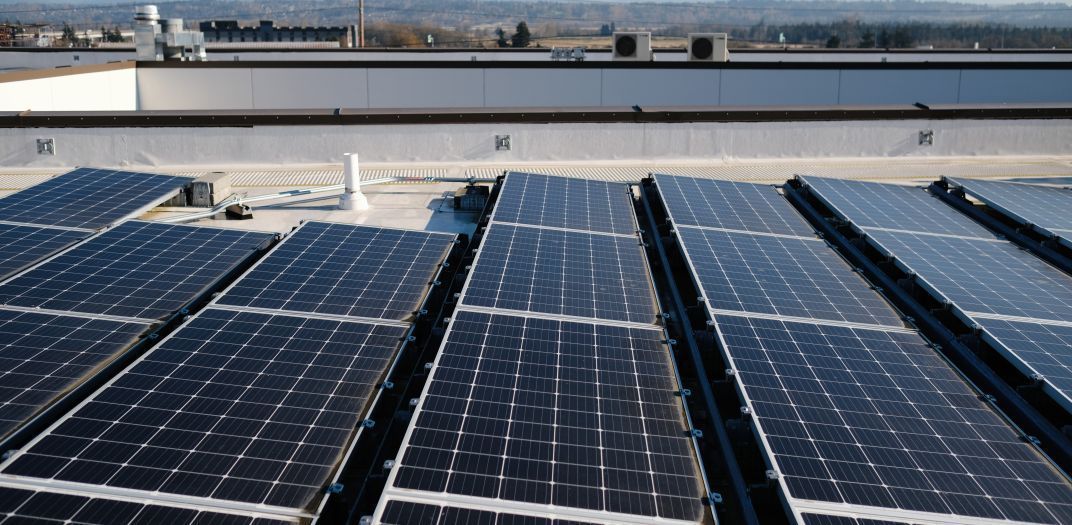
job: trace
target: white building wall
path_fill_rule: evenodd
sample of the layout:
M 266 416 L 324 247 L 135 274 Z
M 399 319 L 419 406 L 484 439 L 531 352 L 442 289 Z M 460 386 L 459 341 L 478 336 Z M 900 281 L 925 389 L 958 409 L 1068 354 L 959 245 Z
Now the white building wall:
M 448 108 L 474 108 L 483 106 L 484 94 L 484 73 L 482 69 L 451 69 L 439 68 L 431 69 L 373 68 L 369 69 L 358 68 L 344 70 L 355 76 L 367 74 L 368 108 L 420 108 L 425 107 Z M 317 107 L 344 107 L 332 102 Z
M 601 69 L 534 69 L 496 68 L 484 70 L 484 107 L 589 107 L 602 105 L 602 88 Z
M 720 105 L 832 105 L 838 103 L 838 86 L 840 70 L 767 70 L 744 69 L 740 70 L 724 70 L 721 78 Z
M 1044 70 L 1040 71 L 1024 70 L 965 70 L 962 74 L 960 84 L 960 103 L 1002 103 L 1012 96 L 1038 102 L 1067 102 L 1072 100 L 1072 70 Z
M 302 99 L 312 104 L 301 109 L 320 108 L 324 107 L 322 102 L 316 105 L 316 101 L 330 101 L 336 103 L 331 107 L 362 108 L 369 106 L 367 69 L 352 70 L 342 69 L 316 69 L 304 71 L 297 71 L 290 69 L 258 68 L 251 70 L 250 80 L 252 92 L 252 106 L 261 109 L 294 109 L 294 93 L 302 93 Z
M 200 69 L 196 68 L 164 68 L 162 69 L 139 69 L 137 77 L 138 109 L 145 110 L 201 109 L 207 110 L 230 109 L 254 109 L 251 69 L 241 68 Z M 283 87 L 277 87 L 272 89 L 281 96 L 286 96 L 294 103 L 300 103 L 308 98 L 300 92 L 288 91 Z
M 137 109 L 137 91 L 138 87 L 135 69 L 131 67 L 120 69 L 88 73 L 4 82 L 0 82 L 0 111 L 129 111 Z
M 896 121 L 641 124 L 637 123 L 513 124 L 262 126 L 235 128 L 0 128 L 0 165 L 7 167 L 34 167 L 88 165 L 129 167 L 314 164 L 339 162 L 342 152 L 360 152 L 363 162 L 450 163 L 487 163 L 579 161 L 698 162 L 709 160 L 768 158 L 903 157 L 1021 155 L 1067 155 L 1072 136 L 1070 120 L 908 120 Z M 56 156 L 37 155 L 36 138 L 54 137 L 58 151 Z M 513 138 L 511 151 L 495 151 L 494 136 L 507 133 Z M 934 129 L 934 145 L 918 145 L 919 130 Z
M 193 109 L 436 108 L 683 106 L 845 105 L 985 103 L 1039 103 L 1072 102 L 1072 70 L 902 69 L 719 69 L 518 68 L 376 68 L 350 67 L 342 68 L 196 67 L 188 68 L 138 68 L 139 109 L 147 110 Z
M 840 104 L 854 105 L 859 104 L 911 104 L 917 102 L 929 104 L 952 104 L 958 102 L 962 70 L 891 70 L 887 71 L 875 70 L 842 70 L 840 74 L 838 94 Z M 1008 92 L 999 96 L 1011 98 Z
M 603 106 L 625 106 L 638 105 L 642 107 L 655 106 L 701 106 L 718 105 L 720 97 L 720 81 L 723 71 L 716 69 L 692 70 L 632 70 L 602 69 L 601 101 Z

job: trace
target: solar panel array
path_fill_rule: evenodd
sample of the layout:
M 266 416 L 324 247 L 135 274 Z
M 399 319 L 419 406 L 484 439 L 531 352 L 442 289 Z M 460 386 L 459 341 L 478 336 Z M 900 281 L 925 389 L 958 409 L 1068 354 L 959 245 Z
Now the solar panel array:
M 1063 351 L 1054 350 L 1053 334 L 1063 332 L 1072 319 L 1072 277 L 1009 243 L 978 235 L 958 236 L 937 236 L 933 233 L 950 233 L 942 215 L 934 214 L 932 221 L 910 222 L 899 231 L 866 230 L 868 241 L 880 251 L 894 258 L 903 269 L 912 273 L 923 286 L 951 305 L 956 313 L 984 330 L 984 337 L 1015 366 L 1022 371 L 1036 375 L 1051 395 L 1068 409 L 1072 411 L 1072 392 L 1065 368 L 1061 364 Z M 894 214 L 908 215 L 919 212 L 921 201 L 930 207 L 935 200 L 924 192 L 913 190 L 911 202 L 888 199 L 889 185 L 827 179 L 818 185 L 813 177 L 804 181 L 813 193 L 830 206 L 833 212 L 857 225 L 873 224 L 876 216 L 885 217 Z M 969 219 L 960 217 L 958 223 Z
M 720 333 L 762 432 L 769 452 L 773 454 L 790 495 L 795 499 L 950 515 L 1036 523 L 1068 523 L 1072 518 L 1072 485 L 982 400 L 918 334 L 722 315 L 716 318 Z
M 112 359 L 135 343 L 150 327 L 146 324 L 0 309 L 0 437 L 4 437 L 30 419 L 41 410 L 92 375 L 98 367 Z
M 636 231 L 636 225 L 624 184 L 517 172 L 507 175 L 511 191 L 504 191 L 499 194 L 493 218 L 497 222 L 572 229 L 577 230 L 630 235 Z
M 0 281 L 5 279 L 83 239 L 90 234 L 86 232 L 74 230 L 8 224 L 0 223 Z
M 394 488 L 647 516 L 681 520 L 697 520 L 695 466 L 690 443 L 681 437 L 686 428 L 661 331 L 460 311 L 457 315 L 438 362 L 435 379 L 424 394 L 422 410 L 413 425 L 393 483 Z
M 908 522 L 886 520 L 884 519 L 874 519 L 860 518 L 842 515 L 807 513 L 801 514 L 802 525 L 908 525 Z
M 264 514 L 284 519 L 313 516 L 348 450 L 355 442 L 362 422 L 412 326 L 395 318 L 400 300 L 363 281 L 334 283 L 334 287 L 355 295 L 349 299 L 384 315 L 376 319 L 318 312 L 319 302 L 299 297 L 277 309 L 224 304 L 229 290 L 0 466 L 0 481 L 48 479 L 51 486 L 85 491 L 88 483 L 120 499 L 134 501 L 160 494 L 200 509 L 231 509 L 248 519 Z M 421 300 L 457 236 L 445 234 L 390 235 L 378 228 L 313 223 L 303 225 L 245 275 L 260 278 L 266 271 L 296 283 L 304 271 L 323 276 L 329 262 L 347 267 L 356 262 L 381 270 L 354 279 L 392 280 L 404 289 L 413 278 L 422 283 Z M 230 287 L 249 299 L 252 287 L 242 279 Z M 331 298 L 320 290 L 300 287 L 294 293 Z M 412 257 L 424 248 L 440 255 L 436 258 L 423 257 L 415 264 Z M 322 266 L 306 266 L 310 254 L 323 254 Z M 347 249 L 339 252 L 339 237 L 346 239 Z
M 89 229 L 96 230 L 129 218 L 133 218 L 175 195 L 189 182 L 190 178 L 138 172 L 85 168 L 80 168 L 0 199 L 0 220 L 19 223 Z
M 1072 354 L 1069 350 L 1072 346 L 1072 324 L 1047 324 L 996 319 L 976 318 L 975 322 L 983 329 L 983 336 L 997 348 L 1009 352 L 1013 363 L 1017 364 L 1026 375 L 1045 379 L 1044 386 L 1054 390 L 1054 395 L 1067 396 L 1072 390 Z
M 455 236 L 446 234 L 373 227 L 354 228 L 350 225 L 311 221 L 302 227 L 301 234 L 284 243 L 223 296 L 218 303 L 224 305 L 382 319 L 408 320 L 412 319 Z
M 1046 232 L 1052 232 L 1072 230 L 1072 192 L 1067 189 L 1012 182 L 1008 182 L 944 178 L 950 185 L 961 188 L 966 193 L 978 199 L 993 208 L 1024 224 L 1029 224 Z
M 218 281 L 274 239 L 274 234 L 259 233 L 131 221 L 98 235 L 0 284 L 0 417 L 0 437 L 7 437 L 136 344 L 158 320 L 173 314 L 208 291 Z
M 134 217 L 172 195 L 185 185 L 189 179 L 144 173 L 88 169 L 78 169 L 6 197 L 0 200 L 0 282 L 89 236 L 93 231 L 118 222 L 125 218 Z
M 469 524 L 476 525 L 595 525 L 585 522 L 572 520 L 547 518 L 534 516 L 475 509 L 466 507 L 428 504 L 409 501 L 388 500 L 385 505 L 385 509 L 379 523 L 383 525 L 410 525 L 414 524 L 431 525 Z
M 805 523 L 840 525 L 872 522 L 866 515 L 911 516 L 934 522 L 986 518 L 1037 523 L 1064 523 L 1072 519 L 1072 484 L 987 404 L 917 332 L 903 329 L 879 295 L 820 242 L 808 238 L 772 237 L 766 226 L 794 212 L 787 200 L 765 199 L 768 211 L 751 205 L 756 233 L 725 232 L 709 225 L 674 225 L 682 249 L 704 294 L 724 353 L 738 383 L 738 391 L 753 416 L 757 432 L 791 506 Z M 684 201 L 694 210 L 719 199 L 676 194 L 681 182 L 660 174 L 654 178 L 660 194 L 666 186 L 674 197 L 664 202 L 671 217 L 678 217 Z M 801 308 L 802 297 L 825 297 L 816 307 Z M 836 508 L 839 516 L 824 512 Z
M 680 524 L 702 520 L 704 490 L 680 397 L 674 395 L 679 389 L 664 331 L 655 323 L 658 314 L 627 185 L 511 173 L 506 176 L 482 244 L 374 518 L 383 523 L 607 523 L 656 518 Z M 420 500 L 422 504 L 402 503 L 407 497 Z
M 305 508 L 324 488 L 375 387 L 408 329 L 404 327 L 207 309 L 174 333 L 2 470 L 6 474 L 284 507 Z
M 673 176 L 655 175 L 663 202 L 669 216 L 676 226 L 696 226 L 759 233 L 767 233 L 814 238 L 814 230 L 791 208 L 785 206 L 782 197 L 769 186 L 718 180 Z
M 847 263 L 818 240 L 757 235 L 680 226 L 677 231 L 709 303 L 720 309 L 823 320 L 901 327 L 903 323 L 897 313 L 879 296 L 867 287 L 859 276 L 852 273 Z
M 851 219 L 854 225 L 865 230 L 884 229 L 919 232 L 966 237 L 992 239 L 993 235 L 987 229 L 961 214 L 921 188 L 908 186 L 816 177 L 799 177 L 801 181 L 821 200 L 830 207 L 838 210 Z
M 236 230 L 135 221 L 127 221 L 67 251 L 0 285 L 0 305 L 115 316 L 148 320 L 159 320 L 171 315 L 202 293 L 258 250 L 265 248 L 274 238 L 274 234 Z
M 616 236 L 493 223 L 487 230 L 464 300 L 465 304 L 491 308 L 643 323 L 653 322 L 656 314 L 650 282 L 645 279 L 627 278 L 644 269 L 644 253 L 635 236 Z
M 208 511 L 192 508 L 138 501 L 128 501 L 67 493 L 0 487 L 0 525 L 10 525 L 36 523 L 49 523 L 75 525 L 109 525 L 122 523 L 161 524 L 167 523 L 197 525 L 282 525 L 298 523 L 297 520 L 285 520 Z
M 971 314 L 998 315 L 1072 322 L 1072 277 L 1056 269 L 1040 259 L 1008 242 L 965 238 L 939 237 L 915 233 L 874 231 L 868 235 L 876 244 L 937 289 L 943 295 L 960 309 Z

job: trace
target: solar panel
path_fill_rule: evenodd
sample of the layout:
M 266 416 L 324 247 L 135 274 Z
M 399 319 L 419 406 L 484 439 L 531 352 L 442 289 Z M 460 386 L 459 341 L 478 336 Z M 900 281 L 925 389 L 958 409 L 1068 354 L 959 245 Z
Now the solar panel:
M 518 226 L 496 223 L 487 230 L 475 266 L 461 300 L 466 305 L 511 310 L 644 323 L 654 323 L 658 313 L 642 249 L 637 238 Z
M 766 185 L 666 175 L 654 175 L 655 180 L 664 205 L 676 226 L 688 225 L 745 231 L 809 237 L 814 237 L 814 230 L 773 187 Z
M 984 336 L 1011 355 L 1014 362 L 1022 363 L 1021 369 L 1028 374 L 1037 374 L 1057 393 L 1065 404 L 1072 406 L 1072 330 L 1072 326 L 1067 326 L 982 318 L 975 318 L 974 321 L 983 328 Z
M 1072 278 L 1041 260 L 1007 242 L 922 235 L 899 232 L 871 231 L 868 237 L 883 250 L 890 254 L 964 312 L 1065 321 L 1072 321 Z
M 170 176 L 147 173 L 86 168 L 80 168 L 0 199 L 0 220 L 32 224 L 99 229 L 127 218 L 133 218 L 173 196 L 192 179 L 184 177 Z
M 387 500 L 380 519 L 374 522 L 383 525 L 410 525 L 415 524 L 434 525 L 594 525 L 587 522 L 517 514 L 506 511 L 489 511 L 460 506 L 438 505 L 391 499 Z
M 921 188 L 888 184 L 816 177 L 802 178 L 803 182 L 827 205 L 857 226 L 865 229 L 877 228 L 983 238 L 994 238 L 990 232 Z
M 716 309 L 833 321 L 903 327 L 899 315 L 823 242 L 817 240 L 757 235 L 683 227 L 676 229 L 681 245 L 692 267 L 709 306 Z
M 809 513 L 802 513 L 802 525 L 908 525 L 907 522 L 851 517 L 847 516 Z
M 0 305 L 108 315 L 145 319 L 162 319 L 174 313 L 201 294 L 248 258 L 271 242 L 275 234 L 137 221 L 128 221 L 93 238 L 0 285 Z
M 216 510 L 207 510 L 141 501 L 131 501 L 76 494 L 23 489 L 0 486 L 0 524 L 7 525 L 34 523 L 60 523 L 74 525 L 109 525 L 122 523 L 157 524 L 165 523 L 199 525 L 281 525 L 297 523 L 297 521 L 226 513 Z
M 290 236 L 219 299 L 219 304 L 287 311 L 402 320 L 410 319 L 423 301 L 440 265 L 453 245 L 456 235 L 309 221 Z
M 915 333 L 873 330 L 721 315 L 715 316 L 720 336 L 791 504 L 802 500 L 931 513 L 937 521 L 954 516 L 1040 523 L 1067 523 L 1072 521 L 1072 486 L 1037 450 L 1027 443 L 963 381 L 955 371 Z
M 47 406 L 92 375 L 100 367 L 131 346 L 150 327 L 144 324 L 130 323 L 28 312 L 16 312 L 0 309 L 0 438 L 5 436 L 29 420 Z
M 1032 224 L 1050 230 L 1072 229 L 1072 190 L 1020 183 L 946 178 L 949 183 L 963 189 L 966 193 L 1026 224 Z
M 703 515 L 703 490 L 679 398 L 674 395 L 678 388 L 662 331 L 461 311 L 456 312 L 385 493 L 395 490 L 441 498 L 468 497 L 533 509 L 567 518 L 573 510 L 596 511 L 611 517 L 624 514 L 694 521 Z
M 281 315 L 233 312 L 208 307 L 4 464 L 2 474 L 137 490 L 293 508 L 310 508 L 322 495 L 371 399 L 409 328 Z
M 31 226 L 23 226 L 0 223 L 0 280 L 5 279 L 88 236 L 86 232 L 70 230 Z
M 626 184 L 522 173 L 508 173 L 500 191 L 493 217 L 494 221 L 621 234 L 634 234 L 637 228 L 632 210 L 632 201 Z

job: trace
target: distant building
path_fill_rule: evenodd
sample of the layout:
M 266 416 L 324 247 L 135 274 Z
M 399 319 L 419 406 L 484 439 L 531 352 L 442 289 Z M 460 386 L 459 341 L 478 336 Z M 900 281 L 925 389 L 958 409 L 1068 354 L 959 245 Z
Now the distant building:
M 336 42 L 344 39 L 344 47 L 351 41 L 352 29 L 344 26 L 332 27 L 276 27 L 272 20 L 261 20 L 258 27 L 242 27 L 234 20 L 201 21 L 200 30 L 204 35 L 206 43 L 280 42 Z

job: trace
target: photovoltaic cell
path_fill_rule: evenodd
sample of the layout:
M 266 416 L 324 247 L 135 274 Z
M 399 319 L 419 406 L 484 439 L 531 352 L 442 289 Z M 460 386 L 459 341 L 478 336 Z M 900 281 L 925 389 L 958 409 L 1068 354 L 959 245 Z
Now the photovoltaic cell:
M 966 193 L 999 210 L 1011 214 L 1012 218 L 1050 230 L 1072 229 L 1072 192 L 1066 189 L 1020 183 L 946 178 L 951 184 L 963 188 Z
M 111 315 L 147 319 L 162 319 L 171 315 L 201 294 L 248 258 L 271 242 L 275 234 L 136 221 L 128 221 L 78 245 L 0 286 L 0 305 Z
M 30 226 L 21 226 L 6 224 L 0 224 L 0 280 L 5 279 L 88 236 L 88 233 L 79 231 Z
M 184 177 L 170 176 L 147 173 L 87 168 L 80 168 L 0 199 L 0 220 L 34 224 L 95 229 L 99 229 L 112 224 L 155 205 L 173 196 L 192 179 Z
M 1029 253 L 1007 242 L 921 235 L 899 232 L 871 231 L 867 235 L 886 252 L 892 255 L 963 311 L 1072 322 L 1072 278 Z
M 791 498 L 960 516 L 1040 523 L 1067 523 L 1072 521 L 1072 485 L 976 395 L 938 354 L 913 333 L 869 330 L 733 316 L 716 316 L 717 326 L 765 441 Z
M 209 308 L 200 313 L 77 409 L 40 436 L 2 467 L 7 474 L 284 507 L 309 508 L 320 498 L 377 386 L 405 337 L 406 328 L 291 316 L 233 312 Z
M 908 186 L 816 177 L 801 178 L 823 201 L 857 226 L 863 228 L 881 228 L 979 238 L 993 238 L 993 234 L 921 188 Z
M 103 364 L 108 362 L 135 343 L 140 335 L 147 331 L 149 325 L 34 313 L 17 312 L 0 309 L 0 438 L 5 436 L 26 422 L 43 409 L 89 377 Z
M 429 525 L 593 525 L 589 523 L 579 521 L 538 517 L 514 514 L 507 511 L 499 512 L 472 509 L 460 506 L 440 505 L 393 500 L 388 500 L 378 524 L 383 525 L 412 525 L 416 524 Z
M 746 231 L 808 237 L 814 237 L 814 230 L 773 187 L 766 185 L 665 175 L 655 175 L 655 180 L 664 204 L 676 226 L 688 225 Z
M 1018 360 L 1026 365 L 1022 368 L 1039 375 L 1063 397 L 1063 402 L 1072 406 L 1072 327 L 1024 322 L 979 318 L 973 320 L 984 329 L 984 337 L 990 338 L 1013 355 L 1013 359 Z
M 711 308 L 717 309 L 834 321 L 904 327 L 897 313 L 859 276 L 822 241 L 728 232 L 683 227 L 676 230 L 682 245 L 696 273 L 697 279 Z
M 480 254 L 462 299 L 463 304 L 492 308 L 644 323 L 654 323 L 658 314 L 641 247 L 636 238 L 517 226 L 495 223 L 489 228 L 481 245 Z
M 514 172 L 507 174 L 495 207 L 494 220 L 502 222 L 622 234 L 634 234 L 636 227 L 628 185 L 624 184 Z
M 676 386 L 663 331 L 457 311 L 392 478 L 394 488 L 535 504 L 559 515 L 568 508 L 696 521 L 701 517 L 703 492 Z
M 4 487 L 0 487 L 0 525 L 25 525 L 30 523 L 45 524 L 49 523 L 79 525 L 152 524 L 227 525 L 281 525 L 297 523 L 293 521 L 255 517 L 157 504 L 62 493 Z
M 430 284 L 454 242 L 455 235 L 310 221 L 296 231 L 220 299 L 219 304 L 289 311 L 401 320 L 410 319 L 423 302 Z

